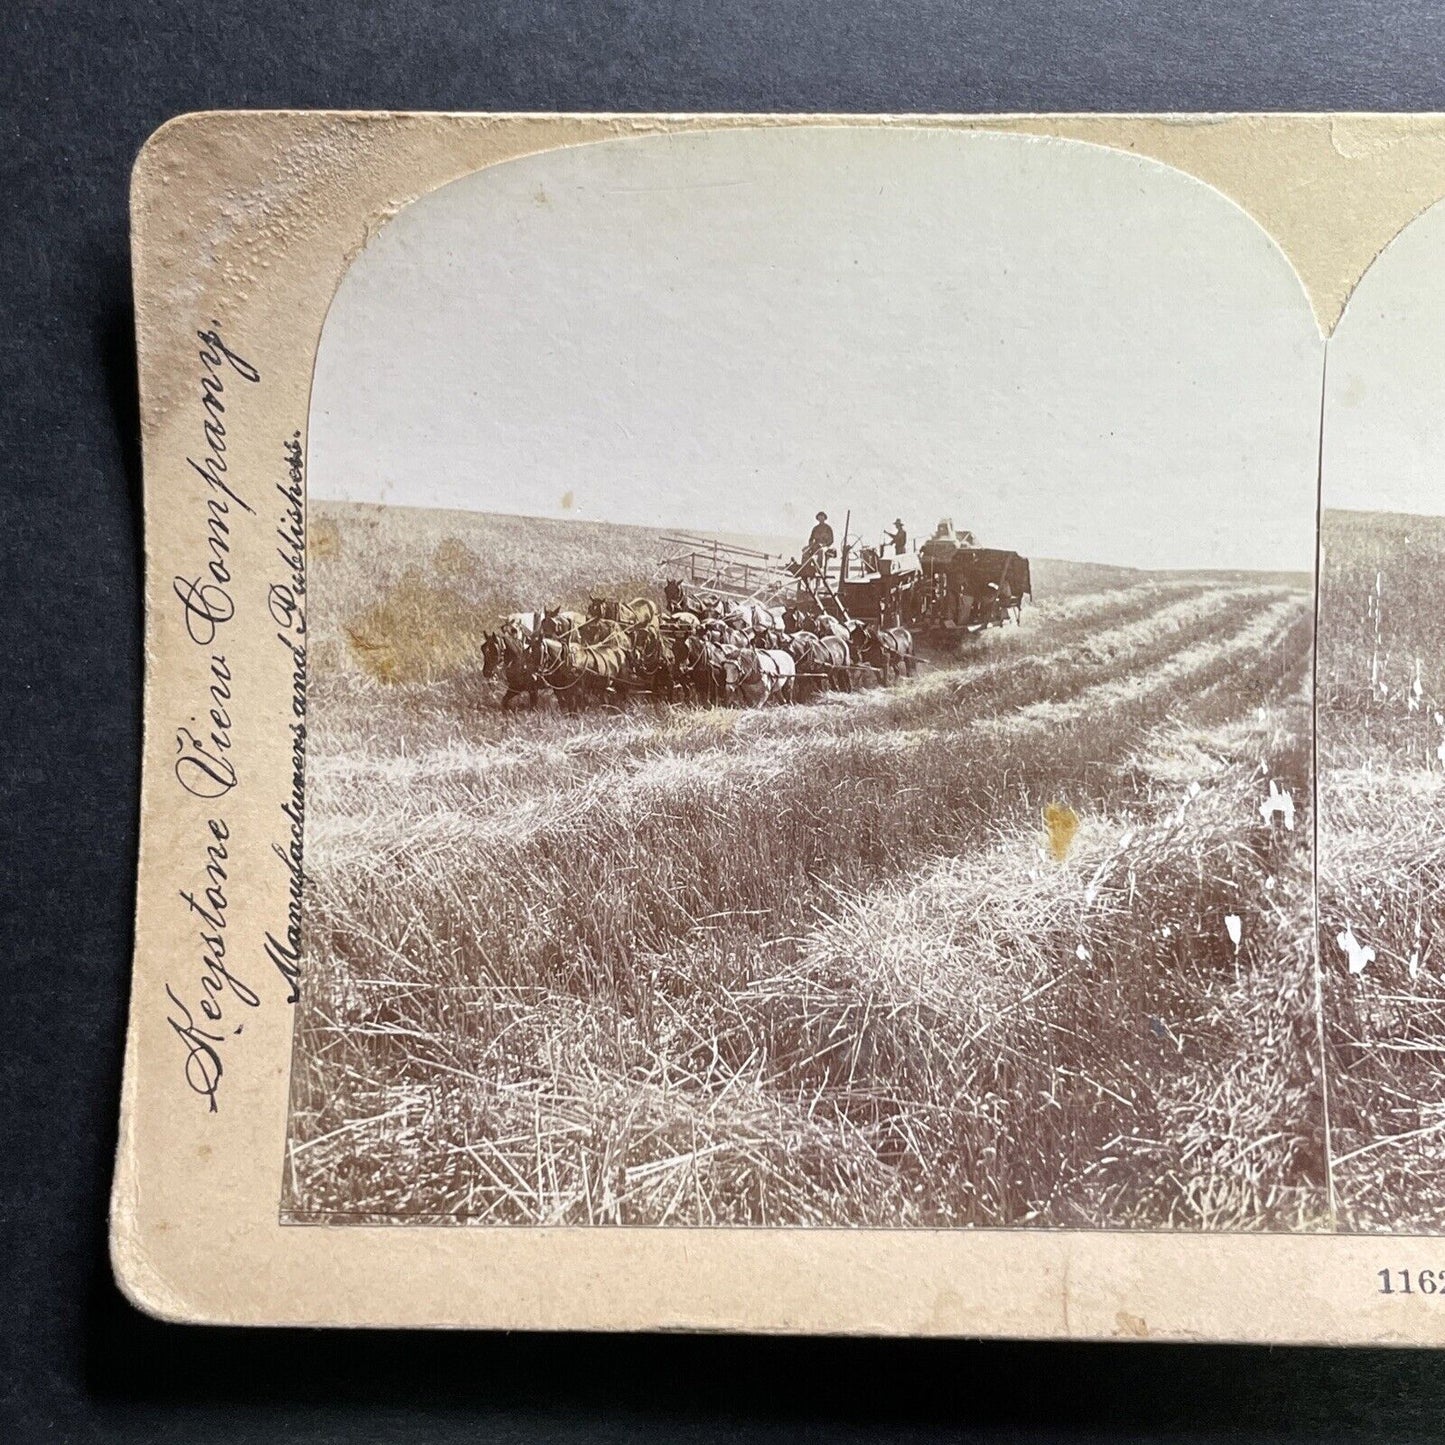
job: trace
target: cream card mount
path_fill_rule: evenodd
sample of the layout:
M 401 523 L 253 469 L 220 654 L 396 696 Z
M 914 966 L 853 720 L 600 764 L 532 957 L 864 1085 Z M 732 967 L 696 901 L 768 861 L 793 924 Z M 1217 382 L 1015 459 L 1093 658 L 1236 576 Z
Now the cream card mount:
M 1432 595 L 1444 545 L 1444 121 L 1434 116 L 774 116 L 430 115 L 273 112 L 182 115 L 138 157 L 131 198 L 145 475 L 148 673 L 135 962 L 111 1237 L 121 1287 L 158 1316 L 212 1322 L 1428 1343 L 1445 1336 L 1445 945 L 1441 939 L 1445 641 Z

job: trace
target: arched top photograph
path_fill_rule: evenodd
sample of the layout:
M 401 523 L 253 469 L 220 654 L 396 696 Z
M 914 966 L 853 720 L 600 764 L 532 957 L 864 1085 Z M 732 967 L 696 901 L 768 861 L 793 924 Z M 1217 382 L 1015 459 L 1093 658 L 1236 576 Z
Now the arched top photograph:
M 291 1223 L 1206 1229 L 1319 1228 L 1328 1217 L 1311 970 L 1311 611 L 1325 345 L 1299 277 L 1257 221 L 1203 181 L 1128 151 L 1056 138 L 840 125 L 700 130 L 563 147 L 475 172 L 423 195 L 372 231 L 337 286 L 317 348 L 309 427 L 309 991 L 298 1014 L 283 1217 Z M 1240 1097 L 1238 1131 L 1206 1148 L 1223 1094 Z

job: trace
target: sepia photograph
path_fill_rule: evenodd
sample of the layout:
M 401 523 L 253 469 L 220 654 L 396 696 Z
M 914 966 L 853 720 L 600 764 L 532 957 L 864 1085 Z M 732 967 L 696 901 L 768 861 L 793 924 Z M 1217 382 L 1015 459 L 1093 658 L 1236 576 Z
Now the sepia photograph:
M 310 406 L 306 986 L 298 1009 L 281 1214 L 284 1222 L 1301 1230 L 1329 1228 L 1330 1193 L 1313 920 L 1312 632 L 1323 342 L 1302 285 L 1273 240 L 1237 205 L 1185 174 L 1125 152 L 1052 138 L 838 127 L 645 137 L 559 150 L 470 174 L 401 209 L 354 255 L 321 332 Z
M 1445 256 L 1445 211 L 1437 205 L 1404 229 L 1365 273 L 1330 343 L 1328 405 L 1324 430 L 1318 647 L 1319 953 L 1325 983 L 1331 1122 L 1332 1186 L 1341 1227 L 1372 1231 L 1436 1232 L 1445 1226 L 1445 957 L 1438 926 L 1445 904 L 1445 617 L 1441 579 L 1445 556 L 1445 362 L 1439 344 L 1445 313 L 1437 282 Z

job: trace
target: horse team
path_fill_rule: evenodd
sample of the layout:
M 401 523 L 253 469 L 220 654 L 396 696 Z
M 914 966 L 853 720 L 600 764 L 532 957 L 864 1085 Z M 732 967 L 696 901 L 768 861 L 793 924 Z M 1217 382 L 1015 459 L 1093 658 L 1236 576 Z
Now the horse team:
M 555 608 L 509 615 L 482 638 L 483 677 L 501 677 L 506 685 L 502 708 L 525 696 L 533 707 L 546 691 L 568 712 L 643 691 L 658 702 L 764 705 L 770 700 L 793 703 L 829 690 L 849 691 L 861 677 L 887 683 L 915 672 L 914 638 L 907 629 L 858 620 L 843 622 L 826 615 L 810 616 L 793 607 L 775 608 L 708 595 L 688 596 L 679 581 L 666 582 L 664 609 L 650 599 L 593 598 L 586 614 Z

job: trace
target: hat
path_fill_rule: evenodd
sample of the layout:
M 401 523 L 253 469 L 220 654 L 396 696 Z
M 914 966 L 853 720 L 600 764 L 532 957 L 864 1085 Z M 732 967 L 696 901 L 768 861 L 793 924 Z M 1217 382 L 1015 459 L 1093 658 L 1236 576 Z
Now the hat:
M 821 511 L 816 514 L 816 520 L 821 521 L 825 521 L 827 518 L 827 514 Z
M 902 526 L 903 522 L 901 518 L 895 518 L 895 521 L 894 525 L 898 526 Z

